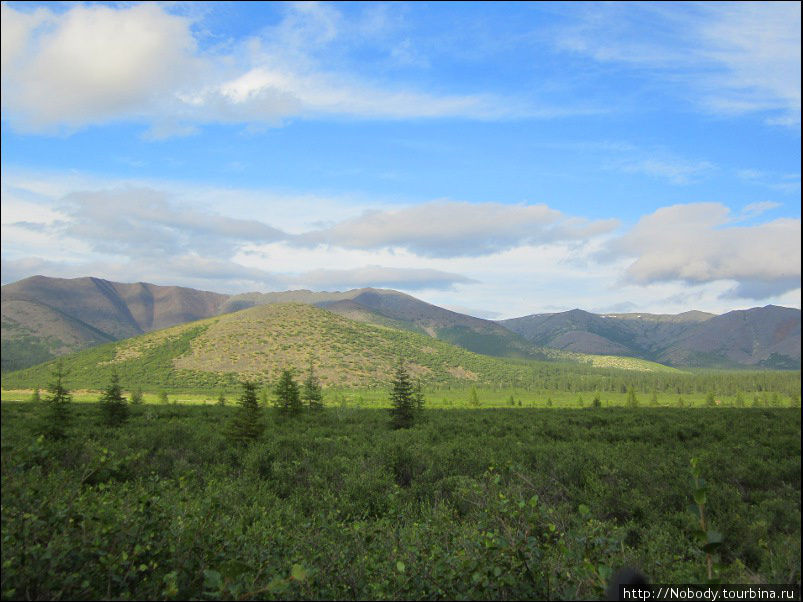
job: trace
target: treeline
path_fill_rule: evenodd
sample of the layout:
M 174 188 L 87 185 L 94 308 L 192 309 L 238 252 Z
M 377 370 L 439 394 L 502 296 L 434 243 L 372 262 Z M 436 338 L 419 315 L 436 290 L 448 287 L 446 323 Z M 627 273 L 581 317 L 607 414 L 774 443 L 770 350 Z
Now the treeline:
M 498 389 L 517 388 L 527 391 L 594 392 L 626 393 L 631 388 L 644 393 L 653 391 L 669 394 L 705 394 L 712 391 L 719 395 L 735 395 L 739 392 L 776 392 L 790 397 L 800 393 L 801 385 L 800 371 L 746 371 L 646 372 L 615 369 L 595 368 L 588 366 L 533 362 L 531 379 L 515 377 L 508 381 L 501 379 L 491 386 Z

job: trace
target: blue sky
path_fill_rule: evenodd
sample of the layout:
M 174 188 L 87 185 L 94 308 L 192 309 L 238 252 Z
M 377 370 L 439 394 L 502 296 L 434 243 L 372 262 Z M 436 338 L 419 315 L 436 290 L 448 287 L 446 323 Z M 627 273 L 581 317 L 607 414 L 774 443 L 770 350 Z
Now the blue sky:
M 326 290 L 373 286 L 399 289 L 434 303 L 485 317 L 507 317 L 579 307 L 596 311 L 722 311 L 772 303 L 800 307 L 800 3 L 41 3 L 11 2 L 2 4 L 2 283 L 37 274 L 174 284 L 224 292 L 302 288 Z

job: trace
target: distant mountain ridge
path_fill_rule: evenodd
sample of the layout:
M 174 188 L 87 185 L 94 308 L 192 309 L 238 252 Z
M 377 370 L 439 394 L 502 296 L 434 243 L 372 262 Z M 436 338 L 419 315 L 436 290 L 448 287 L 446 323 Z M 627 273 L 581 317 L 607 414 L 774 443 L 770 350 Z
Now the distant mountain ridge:
M 721 315 L 695 311 L 674 315 L 636 314 L 594 314 L 577 309 L 553 314 L 536 314 L 498 322 L 536 345 L 581 353 L 606 354 L 638 357 L 670 366 L 724 368 L 750 367 L 784 369 L 800 369 L 801 312 L 797 309 L 769 305 L 765 307 L 731 311 Z
M 341 292 L 315 292 L 306 290 L 228 295 L 186 288 L 142 283 L 124 284 L 91 277 L 64 279 L 35 276 L 2 287 L 2 372 L 24 368 L 64 354 L 102 343 L 124 339 L 163 328 L 263 305 L 294 302 L 317 306 L 358 321 L 412 331 L 452 343 L 475 352 L 493 356 L 550 359 L 550 354 L 539 350 L 518 335 L 494 322 L 457 313 L 429 304 L 397 291 L 367 288 Z
M 175 286 L 161 286 L 144 283 L 118 283 L 91 277 L 64 279 L 35 276 L 2 287 L 2 372 L 34 365 L 66 353 L 176 325 L 263 305 L 293 302 L 316 306 L 356 321 L 424 334 L 484 355 L 541 359 L 575 359 L 570 354 L 616 355 L 644 359 L 679 367 L 757 367 L 790 369 L 800 367 L 800 310 L 770 306 L 728 313 L 721 316 L 694 311 L 676 315 L 628 314 L 594 314 L 578 309 L 560 313 L 533 315 L 495 322 L 440 308 L 398 291 L 368 288 L 339 292 L 316 292 L 307 290 L 229 295 Z
M 144 283 L 123 284 L 92 277 L 64 279 L 35 276 L 2 287 L 2 371 L 26 367 L 60 355 L 102 343 L 123 339 L 166 327 L 193 321 L 217 314 L 229 296 L 216 293 L 175 286 L 160 286 Z

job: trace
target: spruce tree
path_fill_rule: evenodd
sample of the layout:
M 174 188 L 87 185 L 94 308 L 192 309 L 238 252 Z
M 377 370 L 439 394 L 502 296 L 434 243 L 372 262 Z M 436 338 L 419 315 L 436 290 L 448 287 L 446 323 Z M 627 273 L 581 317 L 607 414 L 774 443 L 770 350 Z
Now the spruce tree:
M 45 398 L 46 408 L 43 419 L 42 432 L 47 438 L 60 439 L 66 437 L 66 429 L 71 418 L 70 405 L 72 397 L 63 384 L 65 374 L 62 361 L 60 360 L 56 363 L 52 376 L 53 380 L 48 387 L 48 394 Z
M 257 384 L 250 381 L 243 381 L 241 384 L 243 391 L 238 400 L 238 407 L 237 412 L 229 425 L 226 433 L 228 438 L 235 443 L 245 444 L 258 438 L 264 430 L 265 425 L 262 419 L 262 412 L 257 399 Z
M 391 418 L 391 425 L 393 429 L 407 428 L 412 427 L 414 420 L 414 413 L 415 405 L 413 387 L 408 374 L 402 362 L 400 362 L 397 367 L 395 377 L 392 384 L 390 399 L 392 406 L 390 410 Z
M 421 412 L 424 408 L 425 400 L 422 384 L 419 378 L 413 389 L 413 404 L 414 408 L 417 412 Z
M 307 376 L 303 384 L 301 396 L 302 400 L 312 409 L 319 409 L 323 407 L 322 396 L 322 389 L 319 381 L 315 375 L 312 362 L 310 362 Z
M 141 387 L 137 386 L 134 390 L 131 395 L 131 403 L 136 405 L 143 404 L 143 393 Z
M 294 414 L 298 413 L 302 407 L 299 389 L 297 384 L 294 380 L 290 370 L 284 369 L 281 376 L 274 389 L 274 393 L 276 397 L 275 404 L 278 409 L 283 413 Z
M 107 425 L 112 426 L 120 426 L 128 419 L 128 405 L 126 400 L 122 395 L 122 391 L 116 371 L 112 371 L 110 384 L 103 392 L 100 401 L 102 421 Z

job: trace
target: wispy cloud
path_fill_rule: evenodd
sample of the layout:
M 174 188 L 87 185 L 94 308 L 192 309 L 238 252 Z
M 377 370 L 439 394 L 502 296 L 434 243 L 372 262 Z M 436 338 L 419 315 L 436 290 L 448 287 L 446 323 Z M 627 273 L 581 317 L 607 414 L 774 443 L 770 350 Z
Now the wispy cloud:
M 707 161 L 692 161 L 671 157 L 628 159 L 616 164 L 617 168 L 627 173 L 641 173 L 649 176 L 661 178 L 678 185 L 688 184 L 697 178 L 715 169 L 714 165 Z
M 476 282 L 475 280 L 458 274 L 427 268 L 397 268 L 372 265 L 347 270 L 329 269 L 314 270 L 287 277 L 288 284 L 317 290 L 328 289 L 343 289 L 367 287 L 394 288 L 409 290 L 421 290 L 425 289 L 450 290 L 457 284 L 466 284 Z
M 555 34 L 555 43 L 564 50 L 591 57 L 601 63 L 616 63 L 636 69 L 665 84 L 669 94 L 680 95 L 709 111 L 727 115 L 765 112 L 767 124 L 794 126 L 800 124 L 801 97 L 800 90 L 801 7 L 799 2 L 723 2 L 674 4 L 651 3 L 583 4 L 572 7 L 573 15 L 579 19 Z

